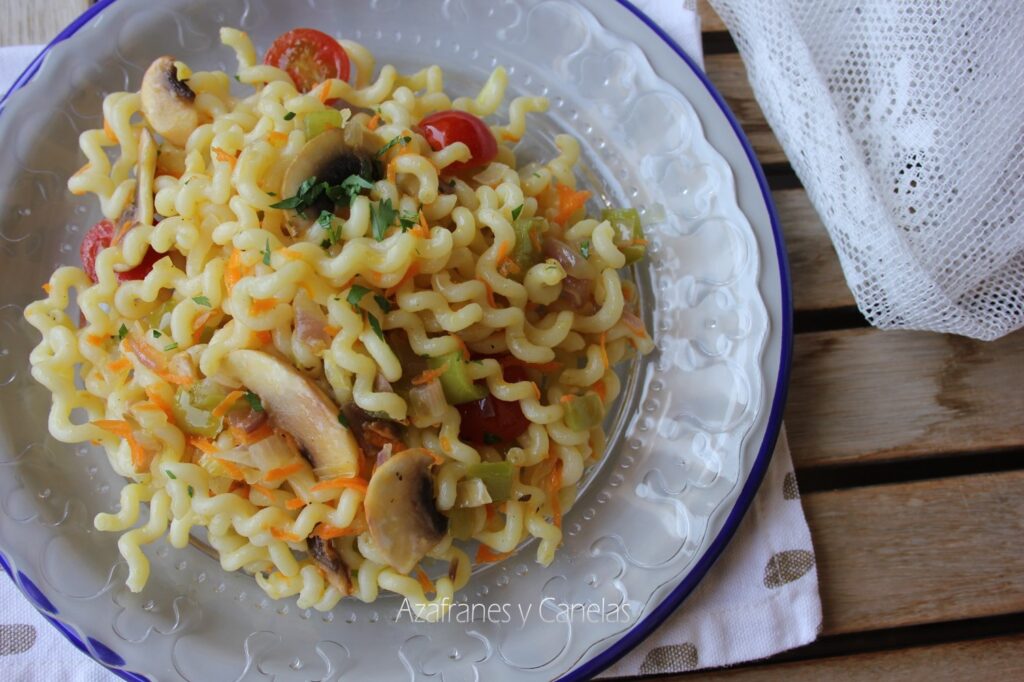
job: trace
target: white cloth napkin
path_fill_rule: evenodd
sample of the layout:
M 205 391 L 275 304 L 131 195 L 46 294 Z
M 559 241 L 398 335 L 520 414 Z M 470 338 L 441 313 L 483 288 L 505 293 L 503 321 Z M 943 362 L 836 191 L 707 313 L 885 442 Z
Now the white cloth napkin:
M 667 621 L 631 653 L 604 673 L 602 677 L 675 672 L 728 665 L 761 658 L 813 641 L 821 627 L 822 615 L 812 543 L 800 501 L 789 448 L 783 431 L 761 488 L 732 541 L 697 589 Z M 117 678 L 78 652 L 59 635 L 18 592 L 11 581 L 0 580 L 0 680 L 7 682 L 39 682 L 55 680 L 74 682 L 103 682 Z M 658 23 L 699 63 L 703 63 L 699 20 L 691 0 L 633 0 L 636 5 Z M 0 93 L 4 91 L 39 50 L 39 46 L 0 47 Z

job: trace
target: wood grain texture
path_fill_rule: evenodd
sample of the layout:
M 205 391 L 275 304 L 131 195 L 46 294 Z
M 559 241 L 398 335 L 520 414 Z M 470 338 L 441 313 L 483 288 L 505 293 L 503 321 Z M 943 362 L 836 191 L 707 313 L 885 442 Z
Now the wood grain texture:
M 940 681 L 1024 679 L 1024 634 L 944 644 L 780 664 L 759 665 L 740 669 L 697 673 L 703 681 L 742 682 L 746 680 L 761 682 L 789 682 L 793 680 L 828 680 L 832 682 L 877 682 L 881 680 L 927 680 Z M 690 676 L 663 678 L 666 682 L 680 682 L 694 679 Z
M 1014 333 L 994 342 L 981 342 L 957 336 L 918 332 L 854 329 L 797 335 L 795 345 L 792 378 L 785 418 L 791 447 L 798 467 L 896 460 L 939 454 L 1024 447 L 1024 332 Z
M 727 54 L 707 55 L 705 59 L 705 67 L 709 78 L 722 95 L 730 108 L 735 114 L 762 164 L 787 162 L 787 158 L 778 141 L 768 124 L 761 109 L 755 99 L 747 77 L 745 67 L 738 53 Z
M 1010 613 L 1024 610 L 1024 554 L 1019 543 L 1024 526 L 1024 471 L 976 475 L 810 494 L 803 498 L 815 549 L 824 611 L 823 635 Z
M 698 12 L 701 20 L 701 28 L 702 32 L 711 32 L 726 31 L 727 29 L 724 23 L 720 17 L 711 6 L 708 0 L 698 0 L 697 3 Z
M 832 242 L 803 188 L 790 190 L 776 190 L 773 194 L 785 238 L 793 286 L 794 306 L 799 311 L 809 311 L 856 305 L 848 287 Z
M 48 42 L 60 31 L 88 8 L 88 0 L 47 0 L 40 2 L 34 2 L 27 0 L 0 0 L 0 45 L 40 44 Z

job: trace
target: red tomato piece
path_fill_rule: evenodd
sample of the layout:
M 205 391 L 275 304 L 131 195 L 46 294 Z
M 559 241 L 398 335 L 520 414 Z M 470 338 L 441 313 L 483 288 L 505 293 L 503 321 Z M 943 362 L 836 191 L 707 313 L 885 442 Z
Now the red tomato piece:
M 485 165 L 497 156 L 497 142 L 487 125 L 479 118 L 466 112 L 454 110 L 436 112 L 422 119 L 419 124 L 423 135 L 433 150 L 438 151 L 456 142 L 462 142 L 468 146 L 472 158 L 466 162 L 455 162 L 446 167 L 445 171 L 456 172 Z
M 509 402 L 499 400 L 491 394 L 480 400 L 456 406 L 461 415 L 460 438 L 467 443 L 494 445 L 513 441 L 527 429 L 529 422 L 525 417 L 517 401 Z M 504 367 L 503 375 L 507 382 L 516 382 L 526 380 L 526 374 L 523 368 L 516 366 Z
M 265 55 L 265 63 L 286 71 L 299 91 L 308 92 L 325 80 L 335 78 L 347 81 L 350 75 L 350 64 L 348 56 L 344 49 L 334 38 L 318 30 L 307 28 L 297 28 L 283 34 L 275 40 Z
M 116 228 L 110 220 L 104 219 L 95 224 L 84 236 L 80 249 L 80 256 L 83 268 L 90 279 L 94 282 L 98 281 L 95 266 L 96 259 L 101 251 L 109 247 L 112 243 Z M 144 279 L 157 261 L 164 256 L 150 247 L 140 263 L 127 271 L 117 273 L 118 281 L 139 280 Z

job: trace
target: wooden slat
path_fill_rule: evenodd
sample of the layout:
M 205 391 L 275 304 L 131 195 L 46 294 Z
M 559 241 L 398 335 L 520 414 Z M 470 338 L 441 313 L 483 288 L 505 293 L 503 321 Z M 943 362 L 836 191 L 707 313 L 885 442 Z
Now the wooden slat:
M 855 305 L 855 301 L 847 285 L 834 248 L 827 232 L 805 192 L 802 188 L 790 190 L 777 190 L 773 194 L 786 242 L 793 285 L 794 304 L 797 311 L 809 311 Z
M 745 680 L 760 682 L 803 680 L 828 680 L 832 682 L 877 682 L 881 680 L 1003 680 L 1024 679 L 1024 635 L 1009 636 L 910 648 L 781 664 L 759 665 L 731 671 L 723 670 L 699 674 L 702 680 L 741 682 Z M 665 681 L 680 682 L 694 678 L 688 676 L 669 678 Z
M 0 45 L 13 45 L 46 43 L 88 7 L 88 0 L 49 0 L 42 2 L 32 2 L 24 0 L 0 0 Z
M 697 5 L 698 11 L 701 21 L 701 28 L 702 32 L 711 32 L 726 31 L 727 29 L 723 21 L 710 5 L 708 0 L 698 0 Z
M 803 499 L 815 548 L 824 613 L 823 635 L 887 628 L 1024 611 L 1024 556 L 1020 543 L 1024 505 L 1024 470 L 1006 473 L 974 475 L 810 494 Z
M 791 446 L 798 467 L 873 461 L 889 461 L 938 454 L 1024 447 L 1024 332 L 1016 332 L 994 342 L 981 342 L 958 336 L 919 332 L 855 329 L 797 335 L 789 397 L 785 418 Z
M 759 106 L 754 97 L 748 81 L 745 68 L 739 55 L 733 54 L 706 55 L 705 60 L 706 71 L 711 81 L 721 93 L 730 108 L 739 120 L 762 164 L 787 162 L 787 158 L 774 134 L 769 127 Z

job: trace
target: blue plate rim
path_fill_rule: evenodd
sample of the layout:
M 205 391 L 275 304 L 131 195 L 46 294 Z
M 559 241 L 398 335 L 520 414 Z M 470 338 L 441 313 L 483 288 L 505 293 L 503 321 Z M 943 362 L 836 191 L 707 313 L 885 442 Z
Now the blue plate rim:
M 629 0 L 615 1 L 634 15 L 672 49 L 702 83 L 728 121 L 742 146 L 756 178 L 769 215 L 779 268 L 782 308 L 782 329 L 778 377 L 764 437 L 748 477 L 721 529 L 704 554 L 678 586 L 644 618 L 609 647 L 559 679 L 566 682 L 590 679 L 609 667 L 636 647 L 671 615 L 706 575 L 735 533 L 759 488 L 771 459 L 781 428 L 783 412 L 786 401 L 792 360 L 793 334 L 792 324 L 793 308 L 788 258 L 778 216 L 765 175 L 750 142 L 722 96 L 703 71 L 674 39 Z M 0 115 L 4 111 L 6 103 L 15 92 L 28 84 L 38 71 L 45 57 L 55 46 L 69 38 L 116 0 L 100 0 L 78 17 L 47 44 L 18 77 L 0 100 Z M 103 666 L 115 673 L 127 672 Z M 99 665 L 103 664 L 90 654 Z

